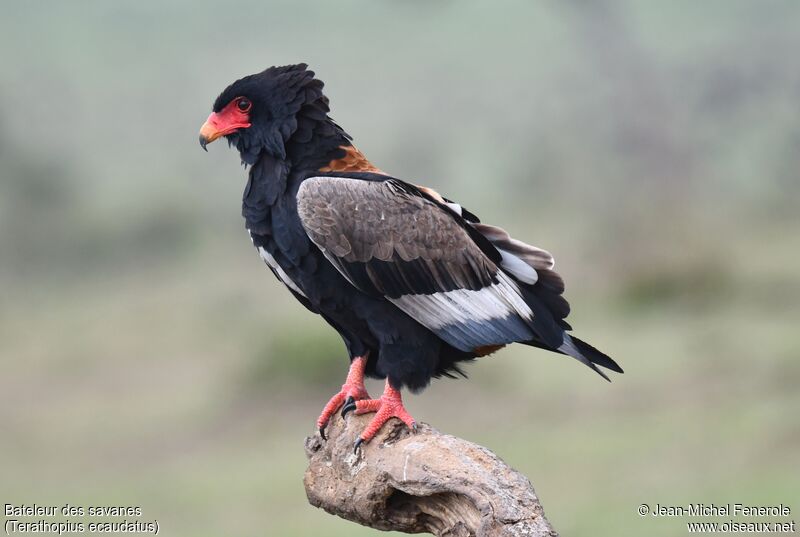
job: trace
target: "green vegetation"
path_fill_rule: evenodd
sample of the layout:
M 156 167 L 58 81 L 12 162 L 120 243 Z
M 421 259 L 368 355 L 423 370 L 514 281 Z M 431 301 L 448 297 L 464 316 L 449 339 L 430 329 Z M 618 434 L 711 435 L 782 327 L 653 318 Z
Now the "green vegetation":
M 238 207 L 245 173 L 222 143 L 200 152 L 195 135 L 217 93 L 234 78 L 273 64 L 307 61 L 326 82 L 335 117 L 376 164 L 398 176 L 432 185 L 492 222 L 554 253 L 568 286 L 576 333 L 613 355 L 627 371 L 608 385 L 574 361 L 526 348 L 506 350 L 469 367 L 470 381 L 440 381 L 407 402 L 411 413 L 437 427 L 487 446 L 532 478 L 553 525 L 564 535 L 680 536 L 684 520 L 641 518 L 635 512 L 640 503 L 674 505 L 696 502 L 799 505 L 798 496 L 800 381 L 800 178 L 800 80 L 794 57 L 800 46 L 800 5 L 795 2 L 695 2 L 489 3 L 267 2 L 254 0 L 225 5 L 178 0 L 156 4 L 137 2 L 11 3 L 0 21 L 0 399 L 0 497 L 4 502 L 142 506 L 144 520 L 157 519 L 168 535 L 358 536 L 375 534 L 307 506 L 302 488 L 303 442 L 323 404 L 344 379 L 345 348 L 323 322 L 303 309 L 267 271 L 245 237 Z

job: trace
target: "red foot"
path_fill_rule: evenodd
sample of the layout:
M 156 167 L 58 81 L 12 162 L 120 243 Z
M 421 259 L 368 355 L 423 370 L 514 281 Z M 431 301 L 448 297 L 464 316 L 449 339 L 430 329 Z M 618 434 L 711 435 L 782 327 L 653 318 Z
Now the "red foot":
M 414 419 L 404 408 L 400 392 L 392 387 L 387 380 L 385 390 L 380 399 L 368 400 L 360 400 L 356 402 L 355 414 L 363 414 L 371 412 L 376 412 L 375 416 L 362 433 L 356 443 L 356 448 L 362 443 L 370 441 L 387 421 L 394 417 L 399 419 L 405 423 L 411 430 L 416 430 L 416 423 Z
M 331 417 L 336 411 L 347 399 L 352 397 L 355 400 L 368 399 L 369 395 L 364 385 L 364 370 L 366 366 L 367 358 L 367 354 L 353 359 L 350 366 L 349 372 L 340 392 L 333 396 L 325 406 L 317 421 L 317 425 L 320 431 L 321 436 L 325 439 L 324 429 Z

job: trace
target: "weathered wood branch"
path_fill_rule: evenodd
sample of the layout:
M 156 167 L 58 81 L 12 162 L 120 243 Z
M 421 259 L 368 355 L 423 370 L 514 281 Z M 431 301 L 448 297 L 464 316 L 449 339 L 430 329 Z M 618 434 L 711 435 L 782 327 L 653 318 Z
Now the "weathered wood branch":
M 543 509 L 529 480 L 506 464 L 486 448 L 440 432 L 423 423 L 415 435 L 396 420 L 386 425 L 373 440 L 355 453 L 353 447 L 356 438 L 371 417 L 350 415 L 344 420 L 336 416 L 328 427 L 326 442 L 317 435 L 306 439 L 305 447 L 309 462 L 304 481 L 309 503 L 335 515 L 372 528 L 410 533 L 430 533 L 442 537 L 523 537 L 558 536 L 544 516 Z

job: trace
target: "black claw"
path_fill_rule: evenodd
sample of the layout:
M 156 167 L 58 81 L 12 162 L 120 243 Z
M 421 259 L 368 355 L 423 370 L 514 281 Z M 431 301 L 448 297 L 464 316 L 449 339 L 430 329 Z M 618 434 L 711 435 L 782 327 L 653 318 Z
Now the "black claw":
M 354 445 L 354 453 L 358 453 L 358 451 L 360 447 L 364 442 L 364 441 L 360 436 L 356 441 Z
M 345 401 L 341 413 L 341 417 L 344 418 L 348 412 L 352 411 L 356 409 L 356 400 L 352 397 L 348 397 Z
M 413 422 L 411 427 L 412 433 L 416 434 L 419 430 L 419 428 L 417 422 Z
M 320 427 L 319 426 L 319 431 L 321 438 L 325 441 L 327 441 L 327 438 L 325 434 L 325 430 L 326 426 L 324 425 Z

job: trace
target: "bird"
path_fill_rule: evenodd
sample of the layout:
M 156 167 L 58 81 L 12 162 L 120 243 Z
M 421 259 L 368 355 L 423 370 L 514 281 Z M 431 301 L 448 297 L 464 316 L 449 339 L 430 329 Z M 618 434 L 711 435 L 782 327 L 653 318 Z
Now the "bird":
M 397 178 L 372 164 L 353 143 L 353 138 L 330 117 L 329 99 L 323 94 L 323 83 L 305 63 L 271 67 L 233 82 L 219 94 L 198 136 L 202 148 L 223 136 L 237 152 L 248 171 L 241 212 L 253 244 L 266 265 L 304 307 L 323 318 L 342 337 L 351 361 L 345 382 L 324 407 L 316 423 L 321 439 L 335 413 L 375 414 L 355 441 L 355 449 L 370 441 L 389 420 L 397 418 L 416 431 L 417 422 L 404 407 L 402 391 L 420 392 L 435 378 L 465 376 L 463 365 L 517 342 L 575 358 L 609 381 L 602 368 L 622 374 L 622 368 L 609 356 L 570 334 L 572 328 L 565 320 L 571 309 L 564 296 L 564 281 L 554 269 L 554 258 L 549 252 L 516 239 L 499 227 L 482 223 L 476 215 L 431 188 Z M 385 379 L 383 395 L 371 399 L 364 384 L 365 377 Z

